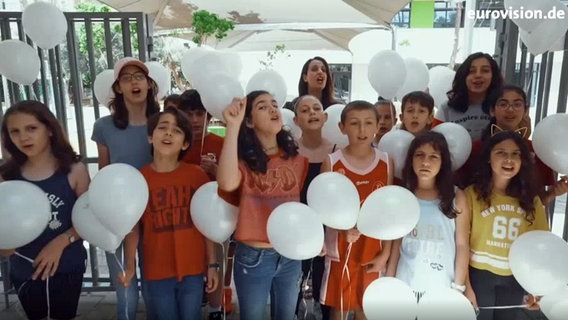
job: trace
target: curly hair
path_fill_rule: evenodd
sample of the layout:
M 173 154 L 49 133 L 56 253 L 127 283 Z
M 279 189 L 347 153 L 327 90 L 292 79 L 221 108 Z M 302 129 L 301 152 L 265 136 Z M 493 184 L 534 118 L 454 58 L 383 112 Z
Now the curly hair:
M 521 153 L 521 167 L 519 171 L 509 182 L 506 189 L 506 194 L 517 199 L 522 209 L 525 210 L 525 219 L 529 222 L 533 222 L 535 218 L 535 214 L 534 199 L 538 194 L 536 187 L 533 162 L 528 147 L 519 134 L 511 131 L 503 131 L 494 135 L 485 141 L 479 158 L 477 170 L 474 175 L 474 190 L 477 192 L 479 200 L 483 200 L 490 207 L 491 202 L 493 183 L 493 173 L 490 161 L 491 157 L 491 153 L 495 145 L 507 140 L 512 140 L 517 146 Z
M 482 109 L 484 113 L 489 114 L 490 109 L 495 103 L 501 93 L 501 89 L 503 85 L 503 79 L 498 64 L 489 54 L 481 52 L 470 54 L 467 58 L 459 67 L 456 72 L 452 85 L 452 89 L 446 93 L 449 99 L 448 104 L 450 108 L 460 112 L 465 113 L 470 105 L 466 79 L 470 72 L 470 69 L 473 61 L 480 58 L 484 58 L 488 60 L 492 71 L 492 79 L 485 98 L 482 104 Z
M 71 170 L 73 164 L 81 161 L 81 157 L 74 151 L 67 138 L 59 122 L 46 105 L 41 102 L 32 100 L 25 100 L 17 103 L 6 110 L 1 127 L 2 144 L 11 156 L 6 161 L 0 168 L 0 175 L 5 180 L 12 180 L 17 178 L 20 174 L 20 169 L 26 162 L 28 158 L 13 142 L 8 131 L 8 122 L 13 115 L 20 114 L 26 114 L 34 117 L 45 126 L 50 133 L 49 139 L 51 151 L 53 155 L 58 161 L 58 172 L 68 174 Z
M 239 159 L 244 160 L 250 169 L 255 172 L 263 173 L 267 173 L 267 165 L 270 157 L 264 151 L 255 131 L 247 126 L 247 122 L 252 119 L 252 111 L 254 103 L 259 96 L 266 94 L 271 94 L 266 91 L 259 91 L 251 91 L 247 96 L 246 105 L 245 118 L 239 130 L 238 143 L 238 155 Z M 286 159 L 298 155 L 298 146 L 289 131 L 281 129 L 276 136 L 278 147 L 283 150 L 283 158 Z
M 441 159 L 441 163 L 440 170 L 436 176 L 435 185 L 438 192 L 438 197 L 440 201 L 439 206 L 440 211 L 450 219 L 456 218 L 459 211 L 454 207 L 455 189 L 453 179 L 451 156 L 447 142 L 444 136 L 438 132 L 428 131 L 417 136 L 410 144 L 402 173 L 404 184 L 410 191 L 415 192 L 418 187 L 418 179 L 415 171 L 413 167 L 413 161 L 414 155 L 417 149 L 424 145 L 431 145 L 434 149 L 440 153 Z

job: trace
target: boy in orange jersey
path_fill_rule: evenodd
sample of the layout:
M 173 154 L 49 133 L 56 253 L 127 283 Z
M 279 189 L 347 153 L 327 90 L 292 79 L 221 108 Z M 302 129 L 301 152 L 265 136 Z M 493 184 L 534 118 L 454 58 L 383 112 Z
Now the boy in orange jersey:
M 371 282 L 379 277 L 379 273 L 384 270 L 390 254 L 391 242 L 374 239 L 361 235 L 357 229 L 343 231 L 326 228 L 326 257 L 325 268 L 321 291 L 321 303 L 332 308 L 331 319 L 341 319 L 342 312 L 354 311 L 356 320 L 366 319 L 362 309 L 362 299 L 365 289 Z M 371 143 L 377 133 L 379 116 L 376 109 L 372 104 L 365 101 L 353 101 L 346 106 L 342 112 L 340 126 L 342 133 L 348 136 L 349 144 L 348 146 L 329 155 L 322 165 L 322 172 L 331 171 L 343 174 L 347 177 L 356 185 L 362 204 L 368 195 L 379 188 L 393 183 L 394 165 L 386 153 L 372 147 Z M 345 264 L 350 275 L 343 274 Z
M 171 107 L 149 119 L 148 124 L 149 141 L 152 145 L 154 162 L 140 169 L 149 186 L 149 199 L 147 207 L 140 221 L 126 238 L 126 271 L 120 278 L 121 284 L 128 285 L 135 269 L 135 259 L 140 231 L 144 234 L 142 245 L 144 279 L 155 311 L 164 319 L 199 319 L 201 315 L 201 304 L 203 292 L 203 276 L 207 277 L 207 292 L 215 291 L 218 283 L 218 264 L 213 242 L 205 238 L 197 229 L 193 223 L 190 212 L 190 203 L 193 195 L 198 188 L 210 180 L 200 167 L 180 162 L 191 141 L 191 128 L 186 115 L 178 109 Z

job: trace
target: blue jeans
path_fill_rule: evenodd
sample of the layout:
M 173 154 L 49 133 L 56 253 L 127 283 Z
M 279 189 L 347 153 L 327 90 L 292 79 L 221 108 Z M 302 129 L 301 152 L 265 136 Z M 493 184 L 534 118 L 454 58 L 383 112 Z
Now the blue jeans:
M 118 276 L 122 271 L 116 260 L 115 255 L 124 267 L 123 253 L 124 243 L 117 248 L 115 253 L 113 254 L 107 252 L 106 257 L 111 283 L 115 288 L 117 296 L 117 320 L 135 320 L 138 304 L 138 278 L 135 274 L 129 286 L 126 288 L 117 283 Z M 145 282 L 141 276 L 141 289 L 146 307 L 146 320 L 155 320 L 157 317 L 151 307 L 151 303 L 149 301 Z M 138 249 L 139 257 L 139 266 L 142 273 L 141 241 Z
M 180 282 L 176 278 L 172 278 L 161 280 L 147 280 L 146 284 L 152 305 L 152 309 L 157 313 L 158 319 L 169 320 L 190 320 L 201 319 L 201 306 L 203 295 L 204 275 L 199 275 L 184 276 Z
M 290 320 L 294 318 L 301 278 L 301 261 L 288 259 L 280 255 L 273 249 L 265 249 L 255 248 L 239 242 L 237 246 L 235 255 L 234 278 L 237 293 L 241 319 L 248 320 L 263 320 L 265 309 L 269 294 L 271 299 L 271 319 L 276 320 Z

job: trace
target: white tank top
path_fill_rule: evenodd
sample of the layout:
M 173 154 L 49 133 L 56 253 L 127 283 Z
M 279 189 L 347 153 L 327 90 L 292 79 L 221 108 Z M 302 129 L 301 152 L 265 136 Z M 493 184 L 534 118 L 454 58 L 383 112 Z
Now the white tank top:
M 400 258 L 398 264 L 396 277 L 409 285 L 419 297 L 428 289 L 443 287 L 451 287 L 451 283 L 454 281 L 456 248 L 455 239 L 455 219 L 449 219 L 439 210 L 439 200 L 425 200 L 419 199 L 420 209 L 420 216 L 418 224 L 409 234 L 403 237 L 400 249 Z

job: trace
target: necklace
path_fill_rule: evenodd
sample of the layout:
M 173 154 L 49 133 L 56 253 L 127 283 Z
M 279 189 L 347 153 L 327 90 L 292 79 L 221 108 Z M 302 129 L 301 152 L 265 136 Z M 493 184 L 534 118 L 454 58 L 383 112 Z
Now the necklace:
M 267 148 L 263 148 L 264 153 L 265 152 L 268 152 L 274 150 L 278 148 L 278 146 L 274 146 Z

